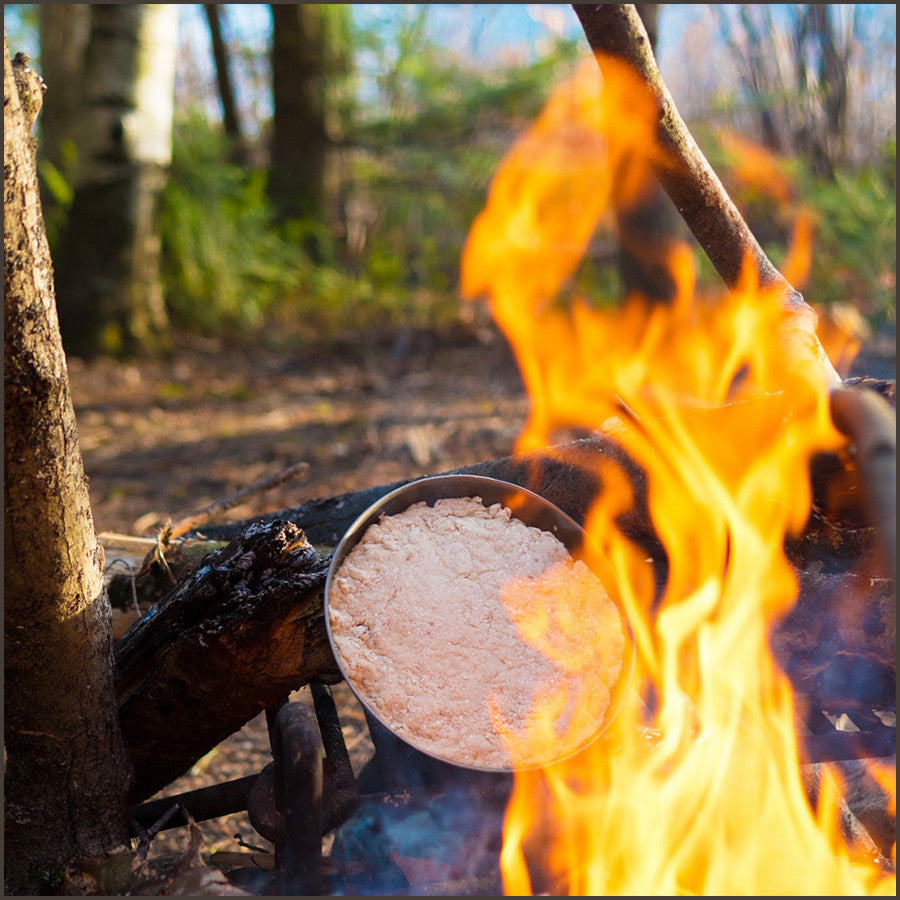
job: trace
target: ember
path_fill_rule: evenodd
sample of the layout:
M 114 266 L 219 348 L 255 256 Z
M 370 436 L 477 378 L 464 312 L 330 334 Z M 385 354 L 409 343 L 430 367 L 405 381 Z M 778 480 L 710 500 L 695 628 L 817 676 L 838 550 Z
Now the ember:
M 727 297 L 697 297 L 688 247 L 675 248 L 669 261 L 678 296 L 670 306 L 652 305 L 634 295 L 616 312 L 602 311 L 577 295 L 567 310 L 555 303 L 609 203 L 628 204 L 652 169 L 665 164 L 653 139 L 656 108 L 645 86 L 618 59 L 589 59 L 552 97 L 542 115 L 512 149 L 497 173 L 485 208 L 472 227 L 461 267 L 467 297 L 488 296 L 493 315 L 515 349 L 533 406 L 518 448 L 550 452 L 556 431 L 573 427 L 612 435 L 647 475 L 650 516 L 666 555 L 666 579 L 659 584 L 652 559 L 620 532 L 619 520 L 634 504 L 634 486 L 625 471 L 606 459 L 596 473 L 603 487 L 585 525 L 616 571 L 636 633 L 638 656 L 634 694 L 602 740 L 571 761 L 518 774 L 506 818 L 502 862 L 505 893 L 523 895 L 539 890 L 577 895 L 895 893 L 895 878 L 867 848 L 849 841 L 841 830 L 841 785 L 838 770 L 824 770 L 814 809 L 803 783 L 797 732 L 801 719 L 791 683 L 772 657 L 769 633 L 796 603 L 799 578 L 784 553 L 785 540 L 800 533 L 810 514 L 810 461 L 847 443 L 831 422 L 828 394 L 834 378 L 813 333 L 788 304 L 779 285 L 762 285 L 750 258 Z

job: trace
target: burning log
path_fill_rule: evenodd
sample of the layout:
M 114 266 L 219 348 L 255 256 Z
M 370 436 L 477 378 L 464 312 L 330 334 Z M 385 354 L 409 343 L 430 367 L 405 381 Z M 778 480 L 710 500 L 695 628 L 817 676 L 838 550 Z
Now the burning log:
M 860 474 L 865 506 L 878 536 L 882 554 L 892 576 L 896 576 L 896 413 L 872 391 L 848 388 L 833 390 L 830 401 L 832 416 L 836 426 L 851 439 Z

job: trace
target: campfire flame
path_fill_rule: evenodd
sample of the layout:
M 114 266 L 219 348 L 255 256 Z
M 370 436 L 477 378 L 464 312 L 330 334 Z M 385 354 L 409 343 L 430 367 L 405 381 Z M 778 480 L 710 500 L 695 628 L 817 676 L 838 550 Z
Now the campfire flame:
M 647 475 L 647 506 L 668 563 L 662 588 L 646 551 L 624 536 L 618 523 L 635 502 L 637 489 L 623 467 L 608 458 L 597 462 L 601 490 L 584 526 L 614 573 L 638 651 L 632 685 L 622 709 L 588 751 L 542 769 L 518 771 L 506 818 L 501 862 L 506 894 L 792 894 L 895 893 L 895 881 L 864 848 L 849 845 L 841 830 L 839 776 L 824 766 L 814 810 L 803 783 L 793 688 L 771 657 L 769 629 L 795 604 L 799 582 L 783 551 L 785 536 L 800 533 L 810 512 L 810 458 L 845 445 L 829 416 L 828 383 L 813 337 L 773 293 L 761 288 L 750 264 L 736 288 L 723 297 L 701 298 L 695 289 L 692 254 L 685 244 L 672 247 L 669 263 L 678 292 L 673 304 L 655 305 L 633 295 L 612 311 L 575 294 L 567 305 L 560 302 L 599 224 L 641 196 L 653 163 L 656 108 L 638 76 L 616 60 L 588 58 L 555 92 L 531 128 L 515 143 L 496 173 L 485 208 L 473 224 L 462 259 L 462 295 L 487 296 L 494 317 L 513 349 L 531 400 L 530 414 L 516 449 L 547 452 L 563 430 L 599 431 L 615 440 Z M 527 724 L 530 735 L 509 734 L 509 741 L 545 740 L 570 698 L 545 696 Z M 552 642 L 555 662 L 576 669 L 586 634 Z M 538 646 L 548 643 L 527 620 L 521 630 Z

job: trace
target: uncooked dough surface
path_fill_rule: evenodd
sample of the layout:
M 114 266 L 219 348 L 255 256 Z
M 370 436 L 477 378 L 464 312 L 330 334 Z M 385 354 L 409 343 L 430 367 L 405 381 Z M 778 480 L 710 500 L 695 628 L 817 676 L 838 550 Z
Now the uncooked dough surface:
M 583 562 L 574 560 L 555 535 L 525 524 L 499 503 L 486 507 L 478 497 L 439 499 L 431 507 L 423 501 L 370 525 L 334 575 L 329 594 L 329 623 L 336 650 L 348 679 L 381 719 L 418 748 L 456 763 L 494 769 L 537 764 L 574 752 L 598 731 L 621 670 L 624 644 L 620 615 L 595 574 Z M 555 709 L 550 736 L 536 721 L 537 708 Z

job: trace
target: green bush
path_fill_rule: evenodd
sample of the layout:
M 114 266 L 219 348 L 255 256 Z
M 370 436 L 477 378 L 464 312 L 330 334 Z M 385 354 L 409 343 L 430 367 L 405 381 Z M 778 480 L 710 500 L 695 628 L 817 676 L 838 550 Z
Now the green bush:
M 803 159 L 784 160 L 784 171 L 793 187 L 793 197 L 790 204 L 779 205 L 767 191 L 745 187 L 734 176 L 734 161 L 711 136 L 697 129 L 712 167 L 718 174 L 768 256 L 777 267 L 784 261 L 800 206 L 810 211 L 814 222 L 811 271 L 808 284 L 800 286 L 807 300 L 817 305 L 850 304 L 860 312 L 875 331 L 895 326 L 896 228 L 895 168 L 896 152 L 894 140 L 885 145 L 881 162 L 853 170 L 839 170 L 833 178 L 816 174 Z M 707 260 L 702 257 L 700 267 L 704 281 L 713 282 L 716 276 Z
M 265 173 L 247 170 L 227 162 L 227 147 L 223 138 L 200 115 L 190 115 L 176 122 L 173 161 L 163 200 L 162 235 L 166 300 L 173 320 L 180 327 L 208 332 L 228 331 L 259 324 L 273 303 L 298 287 L 304 270 L 309 268 L 297 246 L 289 243 L 278 234 L 265 190 Z
M 805 177 L 802 188 L 804 200 L 814 209 L 816 218 L 811 279 L 805 290 L 808 299 L 826 305 L 839 302 L 852 304 L 877 329 L 894 326 L 896 311 L 896 199 L 893 185 L 882 167 L 868 167 L 858 172 L 838 172 L 834 181 Z

